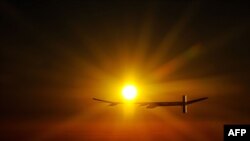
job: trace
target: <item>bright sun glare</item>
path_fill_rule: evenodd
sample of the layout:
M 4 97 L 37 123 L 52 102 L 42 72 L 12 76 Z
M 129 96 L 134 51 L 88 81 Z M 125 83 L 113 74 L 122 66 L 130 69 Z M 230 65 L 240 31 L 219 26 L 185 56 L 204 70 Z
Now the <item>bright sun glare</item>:
M 137 94 L 137 90 L 135 86 L 131 85 L 127 85 L 123 88 L 122 92 L 123 96 L 126 100 L 131 100 L 135 99 L 135 98 Z

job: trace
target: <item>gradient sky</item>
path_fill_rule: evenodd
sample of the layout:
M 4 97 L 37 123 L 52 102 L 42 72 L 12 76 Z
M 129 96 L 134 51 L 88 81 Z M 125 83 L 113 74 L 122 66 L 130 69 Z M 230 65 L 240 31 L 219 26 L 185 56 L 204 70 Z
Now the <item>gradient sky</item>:
M 223 125 L 228 123 L 241 124 L 250 124 L 250 99 L 249 95 L 250 89 L 250 54 L 249 40 L 250 34 L 249 5 L 245 3 L 230 3 L 199 1 L 153 1 L 149 2 L 139 1 L 134 2 L 110 1 L 106 2 L 98 1 L 41 1 L 37 0 L 24 2 L 16 1 L 0 1 L 0 8 L 1 21 L 0 32 L 1 36 L 0 41 L 1 59 L 0 82 L 1 91 L 0 98 L 0 140 L 36 141 L 97 140 L 143 140 L 208 141 L 219 141 L 223 139 Z M 181 100 L 181 95 L 186 94 L 189 98 L 210 97 L 206 101 L 189 106 L 188 114 L 181 114 L 181 107 L 160 107 L 153 109 L 138 106 L 128 107 L 121 105 L 110 107 L 92 100 L 93 97 L 117 101 L 121 100 L 120 88 L 128 81 L 134 81 L 139 87 L 138 101 L 172 101 Z

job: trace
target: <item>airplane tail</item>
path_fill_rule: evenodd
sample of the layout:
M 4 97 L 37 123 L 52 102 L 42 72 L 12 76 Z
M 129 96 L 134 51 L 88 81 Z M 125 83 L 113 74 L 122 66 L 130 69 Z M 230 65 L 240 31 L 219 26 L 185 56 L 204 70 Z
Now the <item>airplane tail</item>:
M 189 101 L 187 100 L 187 96 L 185 95 L 183 95 L 182 100 L 182 109 L 183 113 L 187 113 L 187 105 L 197 102 L 204 100 L 205 100 L 209 97 L 207 97 L 196 99 Z
M 185 95 L 183 95 L 182 100 L 182 109 L 183 113 L 187 113 L 187 96 Z

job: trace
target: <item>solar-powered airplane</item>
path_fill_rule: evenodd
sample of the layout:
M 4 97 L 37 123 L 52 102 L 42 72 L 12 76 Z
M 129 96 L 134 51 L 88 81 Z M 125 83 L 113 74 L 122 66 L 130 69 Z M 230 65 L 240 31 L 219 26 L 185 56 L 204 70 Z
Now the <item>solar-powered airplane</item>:
M 205 100 L 209 97 L 205 97 L 192 100 L 188 101 L 186 96 L 185 94 L 182 98 L 182 101 L 168 102 L 135 102 L 132 104 L 137 104 L 142 106 L 146 106 L 146 108 L 154 108 L 160 106 L 182 106 L 182 109 L 183 113 L 187 113 L 187 106 L 194 103 Z M 98 101 L 102 102 L 110 104 L 108 105 L 110 106 L 114 106 L 120 104 L 124 104 L 124 102 L 118 102 L 110 101 L 94 98 L 92 99 Z

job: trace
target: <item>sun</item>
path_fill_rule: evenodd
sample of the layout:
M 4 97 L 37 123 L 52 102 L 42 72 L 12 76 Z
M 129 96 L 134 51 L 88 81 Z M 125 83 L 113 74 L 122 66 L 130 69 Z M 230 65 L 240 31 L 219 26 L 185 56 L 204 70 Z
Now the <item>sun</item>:
M 122 92 L 124 99 L 128 100 L 132 100 L 136 98 L 137 92 L 137 90 L 135 86 L 133 85 L 126 85 L 122 90 Z

